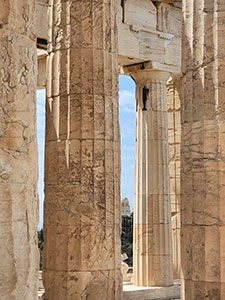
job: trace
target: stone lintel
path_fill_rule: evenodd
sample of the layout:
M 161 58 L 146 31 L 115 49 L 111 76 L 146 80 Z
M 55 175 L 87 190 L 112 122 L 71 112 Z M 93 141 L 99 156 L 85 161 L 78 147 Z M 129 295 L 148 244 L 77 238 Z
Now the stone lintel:
M 138 11 L 138 7 L 133 10 L 137 10 L 135 19 L 122 21 L 121 17 L 118 17 L 117 21 L 118 31 L 118 57 L 119 65 L 124 66 L 131 64 L 150 60 L 165 65 L 164 69 L 169 69 L 173 73 L 179 73 L 181 72 L 181 11 L 169 6 L 168 11 L 169 15 L 168 20 L 168 24 L 176 23 L 180 25 L 176 26 L 168 26 L 172 29 L 161 30 L 157 30 L 157 25 L 155 24 L 156 14 L 156 10 L 153 4 L 153 8 L 144 10 L 147 19 L 151 20 L 150 24 L 146 24 L 142 21 L 143 15 Z M 37 37 L 42 40 L 47 40 L 48 36 L 47 15 L 47 0 L 38 0 L 37 11 Z M 127 1 L 125 15 L 133 14 L 131 1 Z M 117 16 L 121 15 L 120 9 Z M 142 2 L 140 1 L 140 7 Z

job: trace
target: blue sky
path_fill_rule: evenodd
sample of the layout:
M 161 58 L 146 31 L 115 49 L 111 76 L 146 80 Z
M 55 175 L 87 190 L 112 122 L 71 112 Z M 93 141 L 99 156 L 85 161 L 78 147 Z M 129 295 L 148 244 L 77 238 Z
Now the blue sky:
M 45 90 L 38 90 L 37 93 L 37 128 L 38 148 L 38 153 L 39 173 L 38 187 L 39 199 L 39 229 L 42 228 L 43 224 L 43 213 L 44 187 L 44 150 L 45 130 Z
M 135 108 L 135 84 L 131 78 L 126 76 L 120 76 L 119 81 L 119 93 L 120 115 L 119 115 L 121 134 L 121 180 L 121 198 L 127 197 L 130 201 L 131 208 L 133 209 L 134 181 L 134 158 L 135 144 L 134 140 Z M 44 191 L 43 193 L 44 185 L 44 149 L 45 127 L 45 90 L 38 90 L 37 93 L 37 125 L 38 145 L 39 159 L 38 157 L 39 165 L 39 180 L 38 184 L 39 200 L 39 212 L 40 218 L 39 228 L 41 228 L 43 224 L 43 207 Z

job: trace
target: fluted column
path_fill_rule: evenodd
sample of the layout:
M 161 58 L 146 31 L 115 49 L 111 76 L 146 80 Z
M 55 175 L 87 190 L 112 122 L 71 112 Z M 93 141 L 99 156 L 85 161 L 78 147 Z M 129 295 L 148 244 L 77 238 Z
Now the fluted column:
M 44 240 L 45 238 L 43 268 L 45 292 L 45 300 L 63 300 L 100 299 L 117 300 L 121 299 L 121 291 L 122 279 L 121 275 L 120 230 L 121 223 L 120 206 L 120 139 L 118 119 L 118 77 L 117 54 L 117 31 L 115 22 L 116 10 L 116 0 L 84 1 L 76 0 L 72 1 L 55 0 L 49 2 L 49 37 L 47 70 L 48 74 L 47 93 L 47 102 L 45 174 Z
M 180 78 L 172 78 L 167 84 L 167 96 L 168 118 L 168 131 L 169 153 L 169 162 L 170 184 L 171 211 L 172 217 L 172 231 L 173 257 L 174 279 L 180 279 L 181 262 L 180 239 L 180 155 L 181 133 L 181 118 L 180 120 L 181 110 L 180 108 L 181 104 L 180 100 L 181 94 L 181 84 L 182 82 Z
M 183 75 L 182 124 L 181 163 L 181 246 L 182 278 L 182 299 L 188 300 L 215 299 L 225 300 L 225 174 L 225 115 L 224 111 L 225 103 L 225 49 L 224 45 L 225 27 L 224 1 L 218 0 L 213 1 L 203 0 L 199 1 L 187 0 L 183 2 Z
M 9 0 L 0 2 L 0 300 L 26 300 L 37 299 L 39 256 L 37 243 L 38 208 L 37 179 L 38 175 L 37 168 L 36 112 L 37 57 L 36 53 L 35 18 L 35 0 Z
M 170 199 L 169 175 L 168 160 L 168 131 L 166 82 L 170 74 L 166 72 L 148 70 L 144 69 L 131 74 L 136 82 L 136 159 L 135 182 L 134 224 L 134 284 L 138 286 L 168 286 L 173 284 L 172 242 L 171 216 Z

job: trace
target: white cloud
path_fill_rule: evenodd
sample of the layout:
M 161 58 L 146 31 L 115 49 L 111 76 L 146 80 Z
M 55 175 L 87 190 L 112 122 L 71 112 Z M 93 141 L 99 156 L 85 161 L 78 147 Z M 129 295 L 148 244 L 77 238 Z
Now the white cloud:
M 120 111 L 123 112 L 134 113 L 135 109 L 135 97 L 134 93 L 130 93 L 132 92 L 125 90 L 123 90 L 119 92 L 119 97 Z

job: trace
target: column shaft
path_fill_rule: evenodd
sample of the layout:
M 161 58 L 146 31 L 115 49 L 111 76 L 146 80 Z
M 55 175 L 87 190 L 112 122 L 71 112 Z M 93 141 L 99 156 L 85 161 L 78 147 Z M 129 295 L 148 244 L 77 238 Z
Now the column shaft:
M 45 172 L 44 236 L 45 240 L 43 268 L 44 273 L 45 299 L 62 300 L 100 299 L 117 300 L 121 299 L 121 291 L 122 279 L 121 275 L 120 230 L 121 224 L 120 201 L 120 139 L 118 119 L 118 78 L 117 55 L 117 33 L 115 21 L 116 11 L 116 0 L 90 1 L 73 0 L 75 1 L 56 0 L 49 3 L 49 28 L 48 63 L 47 104 Z
M 136 74 L 132 74 L 137 84 L 136 95 L 136 160 L 135 183 L 134 222 L 134 284 L 140 286 L 168 286 L 173 284 L 172 241 L 170 196 L 168 158 L 168 129 L 167 108 L 166 81 L 169 75 L 168 73 L 143 70 Z
M 37 168 L 36 114 L 36 101 L 37 67 L 35 25 L 35 0 L 9 0 L 0 2 L 0 108 L 0 296 L 1 300 L 26 300 L 37 299 L 39 256 L 37 244 L 38 207 L 37 180 L 38 175 Z
M 183 4 L 184 17 L 183 28 L 183 74 L 182 127 L 181 162 L 181 221 L 182 289 L 182 299 L 199 299 L 225 299 L 225 212 L 224 189 L 225 163 L 225 116 L 224 112 L 225 74 L 225 67 L 224 63 L 225 57 L 224 36 L 225 28 L 224 1 L 217 0 L 213 1 L 202 0 L 198 1 L 186 0 Z
M 176 279 L 180 279 L 181 262 L 180 239 L 180 155 L 181 133 L 181 122 L 180 117 L 181 113 L 180 109 L 181 85 L 181 79 L 177 78 L 177 79 L 173 78 L 167 85 L 167 91 L 168 113 L 168 131 L 169 153 L 169 162 L 170 184 L 171 211 L 172 215 L 172 227 L 173 255 L 174 277 Z

